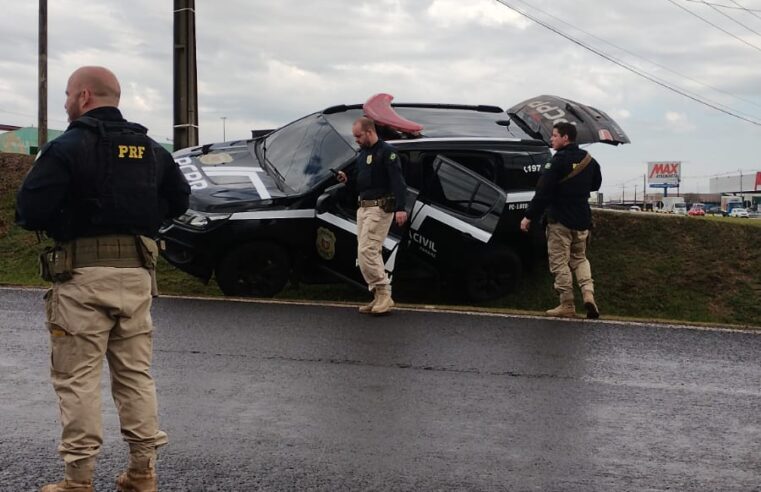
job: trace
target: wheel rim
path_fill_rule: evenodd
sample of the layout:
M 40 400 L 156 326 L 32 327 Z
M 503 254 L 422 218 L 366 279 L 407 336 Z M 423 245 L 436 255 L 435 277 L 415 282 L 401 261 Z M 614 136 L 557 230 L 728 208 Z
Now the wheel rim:
M 258 293 L 269 292 L 273 290 L 277 290 L 284 274 L 284 268 L 275 261 L 269 258 L 261 258 L 254 261 L 238 265 L 238 274 L 235 282 L 242 292 Z

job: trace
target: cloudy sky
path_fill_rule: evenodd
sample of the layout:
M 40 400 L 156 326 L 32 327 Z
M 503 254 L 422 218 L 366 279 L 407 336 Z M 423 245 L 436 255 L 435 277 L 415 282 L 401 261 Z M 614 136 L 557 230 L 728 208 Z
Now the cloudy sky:
M 594 106 L 615 118 L 632 139 L 632 144 L 617 147 L 595 144 L 588 149 L 603 165 L 605 195 L 633 197 L 635 184 L 640 194 L 647 161 L 683 160 L 683 191 L 708 191 L 708 176 L 761 170 L 761 0 L 641 0 L 637 1 L 549 0 L 307 0 L 196 0 L 201 144 L 221 140 L 224 123 L 227 139 L 248 137 L 251 129 L 276 127 L 310 112 L 339 103 L 359 103 L 378 91 L 392 93 L 397 102 L 488 104 L 505 108 L 533 96 L 550 93 Z M 145 124 L 154 138 L 165 143 L 172 137 L 172 60 L 173 26 L 172 2 L 145 0 L 56 0 L 49 2 L 49 128 L 65 129 L 64 91 L 68 75 L 80 65 L 108 65 L 120 79 L 123 92 L 121 108 L 128 119 Z M 3 47 L 0 56 L 0 123 L 27 126 L 37 124 L 37 1 L 0 0 Z M 632 73 L 504 6 L 508 3 L 601 53 L 690 96 L 755 122 L 748 122 L 710 108 Z

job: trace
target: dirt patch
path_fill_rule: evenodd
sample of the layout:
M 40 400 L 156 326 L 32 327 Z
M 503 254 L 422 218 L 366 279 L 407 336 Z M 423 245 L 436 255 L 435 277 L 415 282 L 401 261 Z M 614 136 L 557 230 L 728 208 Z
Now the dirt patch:
M 6 193 L 11 193 L 15 194 L 17 190 L 34 161 L 34 156 L 11 153 L 0 153 L 0 199 L 5 197 Z
M 34 157 L 29 155 L 10 153 L 0 153 L 0 203 L 3 208 L 14 208 L 15 195 L 23 180 L 34 161 Z M 8 214 L 4 213 L 0 215 L 0 236 L 6 235 L 10 226 L 8 222 Z

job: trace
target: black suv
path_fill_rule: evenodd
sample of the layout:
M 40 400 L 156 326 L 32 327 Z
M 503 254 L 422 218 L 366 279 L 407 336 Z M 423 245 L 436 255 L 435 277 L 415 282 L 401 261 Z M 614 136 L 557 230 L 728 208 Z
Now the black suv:
M 542 168 L 550 160 L 549 135 L 555 121 L 572 121 L 579 129 L 578 143 L 602 142 L 616 144 L 630 141 L 616 123 L 601 111 L 553 96 L 539 96 L 505 111 L 497 107 L 432 104 L 393 104 L 385 113 L 423 126 L 412 134 L 399 127 L 378 125 L 380 136 L 398 149 L 407 185 L 409 220 L 403 229 L 393 225 L 382 251 L 389 274 L 456 282 L 473 302 L 501 297 L 518 284 L 523 267 L 544 252 L 544 239 L 539 227 L 530 235 L 521 234 L 518 226 Z M 171 264 L 208 282 L 213 274 L 225 295 L 248 296 L 274 296 L 290 281 L 320 279 L 320 272 L 329 272 L 345 280 L 364 286 L 356 261 L 356 197 L 335 180 L 333 170 L 351 171 L 358 150 L 351 131 L 353 121 L 364 113 L 363 105 L 341 105 L 308 115 L 276 130 L 254 131 L 251 139 L 200 146 L 179 151 L 174 154 L 193 191 L 187 213 L 161 228 L 160 235 L 167 245 L 163 255 Z

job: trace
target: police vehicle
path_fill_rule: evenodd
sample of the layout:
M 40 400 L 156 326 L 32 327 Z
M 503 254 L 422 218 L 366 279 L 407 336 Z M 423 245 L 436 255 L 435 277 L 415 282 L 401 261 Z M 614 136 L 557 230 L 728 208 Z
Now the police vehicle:
M 616 145 L 630 142 L 620 127 L 602 111 L 551 95 L 532 98 L 505 111 L 498 107 L 436 104 L 391 104 L 392 96 L 381 94 L 370 98 L 365 104 L 335 106 L 313 113 L 273 131 L 254 131 L 251 139 L 205 145 L 177 151 L 174 156 L 192 189 L 189 211 L 161 228 L 160 235 L 166 246 L 163 256 L 175 266 L 208 282 L 213 276 L 226 296 L 274 296 L 290 281 L 319 280 L 321 271 L 364 287 L 356 261 L 356 195 L 334 179 L 337 169 L 351 174 L 358 149 L 351 132 L 353 122 L 365 113 L 376 121 L 380 137 L 398 148 L 407 185 L 408 223 L 401 229 L 394 224 L 382 248 L 388 274 L 444 281 L 457 286 L 472 302 L 498 298 L 517 286 L 524 268 L 545 251 L 541 227 L 528 236 L 518 228 L 541 171 L 551 157 L 548 143 L 553 123 L 564 120 L 578 125 L 578 143 L 602 142 Z

